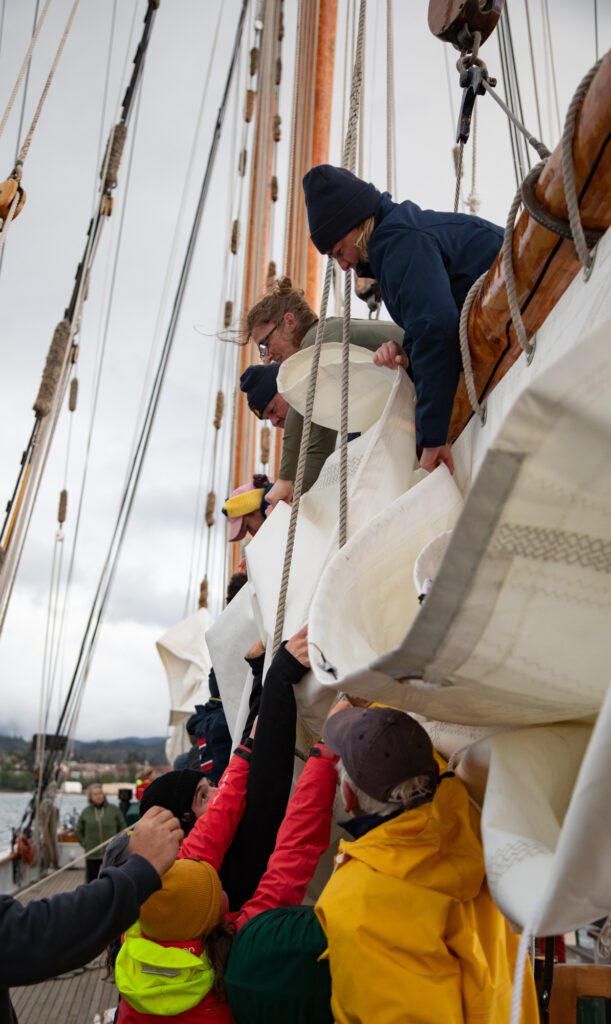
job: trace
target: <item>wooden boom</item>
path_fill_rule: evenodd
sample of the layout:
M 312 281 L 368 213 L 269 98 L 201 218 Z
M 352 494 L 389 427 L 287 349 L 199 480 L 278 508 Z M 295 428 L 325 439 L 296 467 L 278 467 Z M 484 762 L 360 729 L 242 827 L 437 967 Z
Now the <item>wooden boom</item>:
M 534 220 L 525 210 L 516 223 L 513 242 L 513 260 L 518 298 L 528 337 L 533 336 L 581 268 L 572 240 L 563 239 Z M 577 192 L 579 199 L 582 222 L 585 228 L 604 230 L 611 224 L 611 148 L 609 144 L 611 129 L 611 50 L 605 57 L 589 88 L 576 120 L 573 148 Z M 480 402 L 486 397 L 522 353 L 509 314 L 502 257 L 498 254 L 469 313 L 468 331 L 475 385 Z M 561 164 L 562 147 L 559 143 L 545 165 L 534 191 L 539 204 L 557 218 L 568 221 Z M 448 439 L 454 442 L 470 418 L 472 411 L 462 375 L 454 404 Z

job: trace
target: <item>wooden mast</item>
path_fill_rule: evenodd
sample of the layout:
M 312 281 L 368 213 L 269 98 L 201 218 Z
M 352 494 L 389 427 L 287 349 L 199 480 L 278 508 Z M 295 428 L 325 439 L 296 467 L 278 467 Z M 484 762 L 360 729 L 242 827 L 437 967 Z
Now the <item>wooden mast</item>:
M 317 311 L 319 302 L 321 285 L 321 256 L 309 240 L 306 211 L 301 186 L 302 177 L 311 166 L 328 161 L 332 110 L 337 15 L 337 0 L 300 0 L 295 53 L 295 75 L 293 91 L 293 122 L 291 128 L 291 161 L 289 169 L 288 196 L 286 215 L 286 236 L 283 272 L 288 275 L 297 287 L 303 287 L 308 303 Z M 279 475 L 282 434 L 276 428 L 273 464 L 275 479 Z
M 300 0 L 296 48 L 293 106 L 293 122 L 290 128 L 292 157 L 287 186 L 287 222 L 283 272 L 289 275 L 297 287 L 303 287 L 310 305 L 317 309 L 320 291 L 321 257 L 309 241 L 305 206 L 301 188 L 302 177 L 311 165 L 328 161 L 332 103 L 337 11 L 337 0 Z M 277 110 L 277 95 L 274 87 L 277 44 L 269 45 L 270 40 L 277 41 L 281 10 L 281 0 L 266 4 L 263 40 L 267 35 L 268 45 L 263 44 L 258 80 L 259 84 L 250 183 L 250 204 L 245 253 L 245 274 L 242 307 L 245 312 L 263 294 L 270 250 L 270 185 L 273 161 L 273 120 Z M 245 482 L 254 471 L 258 460 L 256 451 L 257 423 L 249 410 L 244 395 L 237 390 L 236 441 L 233 459 L 233 487 Z M 250 343 L 240 351 L 239 374 L 250 364 L 258 362 L 258 354 Z M 279 469 L 282 435 L 275 429 L 271 463 L 274 479 Z M 231 554 L 232 568 L 236 567 L 240 557 L 233 544 Z

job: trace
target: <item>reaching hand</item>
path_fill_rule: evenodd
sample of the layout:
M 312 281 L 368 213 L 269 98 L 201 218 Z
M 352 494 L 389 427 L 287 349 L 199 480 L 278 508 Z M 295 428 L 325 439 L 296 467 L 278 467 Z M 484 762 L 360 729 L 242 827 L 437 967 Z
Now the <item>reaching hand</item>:
M 397 342 L 389 340 L 383 343 L 375 352 L 373 358 L 374 365 L 383 366 L 392 369 L 399 367 L 407 368 L 409 364 L 408 356 L 403 349 Z
M 265 515 L 269 515 L 278 502 L 283 500 L 290 504 L 292 500 L 293 488 L 293 482 L 285 480 L 277 480 L 267 494 L 265 499 L 269 506 Z
M 136 824 L 129 842 L 129 853 L 139 855 L 146 859 L 161 877 L 171 867 L 175 860 L 181 843 L 184 836 L 178 819 L 167 809 L 155 806 L 148 810 Z
M 430 472 L 443 463 L 445 464 L 452 475 L 454 474 L 454 465 L 450 445 L 446 444 L 435 448 L 424 448 L 420 460 L 420 466 L 428 472 Z
M 265 654 L 265 647 L 263 643 L 258 639 L 248 650 L 244 656 L 245 659 L 254 659 L 261 656 L 261 655 Z
M 311 668 L 308 652 L 308 629 L 307 624 L 287 642 L 285 646 L 289 653 L 306 668 Z

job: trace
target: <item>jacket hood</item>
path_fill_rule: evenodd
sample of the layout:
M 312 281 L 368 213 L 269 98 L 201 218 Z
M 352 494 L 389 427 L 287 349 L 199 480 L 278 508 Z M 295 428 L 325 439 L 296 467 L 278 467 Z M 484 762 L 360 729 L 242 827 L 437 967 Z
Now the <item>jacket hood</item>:
M 463 901 L 477 897 L 484 879 L 484 864 L 476 812 L 472 809 L 466 789 L 455 777 L 442 780 L 432 801 L 384 821 L 353 843 L 341 842 L 340 857 L 358 860 L 376 871 L 401 879 L 409 878 L 416 883 L 421 881 L 428 887 Z

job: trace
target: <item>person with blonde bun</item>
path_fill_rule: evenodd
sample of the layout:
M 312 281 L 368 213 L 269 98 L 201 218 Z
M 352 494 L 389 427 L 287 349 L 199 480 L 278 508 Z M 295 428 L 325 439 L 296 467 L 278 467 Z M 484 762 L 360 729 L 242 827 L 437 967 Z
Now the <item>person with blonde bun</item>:
M 245 327 L 248 338 L 257 344 L 262 361 L 281 363 L 299 351 L 314 345 L 318 318 L 306 300 L 302 290 L 294 287 L 290 278 L 285 276 L 278 279 L 272 291 L 268 293 L 247 312 Z M 350 323 L 351 343 L 373 351 L 375 364 L 394 368 L 398 366 L 407 367 L 407 358 L 402 348 L 403 333 L 393 322 L 364 319 L 352 319 Z M 291 501 L 304 419 L 293 409 L 289 409 L 285 419 L 281 463 L 278 479 L 265 498 L 272 509 L 279 500 Z M 337 432 L 312 423 L 303 485 L 304 493 L 315 483 L 326 460 L 335 448 Z M 338 317 L 328 317 L 325 322 L 323 342 L 341 342 L 344 321 Z

